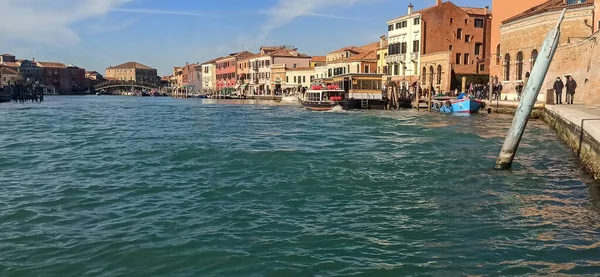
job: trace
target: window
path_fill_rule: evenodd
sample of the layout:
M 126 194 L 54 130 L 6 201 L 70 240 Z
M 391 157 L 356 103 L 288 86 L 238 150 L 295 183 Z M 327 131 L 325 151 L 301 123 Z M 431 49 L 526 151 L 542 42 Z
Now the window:
M 484 72 L 485 70 L 485 64 L 480 64 L 479 67 L 479 72 Z
M 423 67 L 422 70 L 422 78 L 421 82 L 422 84 L 421 83 L 422 86 L 425 85 L 426 79 L 426 67 Z
M 394 26 L 392 25 L 388 25 L 388 31 L 393 31 L 394 30 Z
M 457 39 L 462 39 L 462 29 L 460 28 L 458 28 L 456 33 L 457 37 Z
M 523 56 L 522 52 L 518 52 L 517 54 L 516 61 L 516 80 L 523 80 Z
M 414 18 L 413 23 L 413 25 L 419 25 L 420 23 L 420 18 Z
M 360 65 L 356 65 L 356 73 L 360 73 Z
M 401 25 L 401 23 L 399 22 L 397 23 L 396 24 L 396 29 L 398 29 L 402 28 Z
M 377 54 L 377 60 L 380 60 L 381 59 L 381 55 L 379 54 Z
M 306 76 L 302 76 L 302 82 L 305 83 L 306 81 Z
M 297 76 L 294 76 L 294 82 L 295 84 L 298 80 L 297 81 Z
M 470 56 L 469 58 L 470 55 L 467 53 L 466 53 L 462 56 L 464 56 L 464 63 L 462 64 L 467 65 L 471 64 L 470 63 L 470 58 L 469 60 Z
M 535 49 L 534 49 L 531 54 L 531 70 L 532 70 L 535 63 L 537 59 L 538 55 L 538 51 Z
M 438 65 L 437 70 L 436 83 L 439 85 L 441 85 L 442 75 L 442 66 L 440 65 Z
M 453 23 L 453 18 L 450 18 L 450 23 Z
M 484 20 L 482 19 L 476 19 L 475 18 L 474 23 L 475 28 L 483 28 L 484 26 Z
M 407 52 L 407 42 L 403 42 L 400 44 L 401 48 L 400 50 L 402 51 L 399 53 L 403 54 L 406 54 Z
M 311 83 L 314 79 L 314 77 L 312 74 L 310 77 L 310 78 Z
M 401 23 L 401 28 L 406 28 L 407 26 L 407 21 L 403 21 L 399 23 Z
M 413 51 L 411 52 L 415 53 L 418 53 L 420 50 L 420 42 L 419 40 L 415 40 L 414 42 L 413 40 L 413 45 L 412 47 Z
M 453 50 L 453 46 L 451 45 L 449 45 L 449 50 L 452 51 Z
M 468 19 L 465 19 L 465 24 L 468 24 Z
M 470 42 L 471 36 L 469 35 L 465 35 L 465 42 L 468 43 Z
M 286 76 L 286 83 L 289 83 L 289 76 Z
M 474 54 L 476 55 L 480 55 L 481 53 L 482 43 L 475 43 L 475 49 Z
M 369 73 L 370 71 L 369 65 L 365 65 L 364 68 L 364 73 Z
M 510 79 L 510 55 L 507 53 L 504 58 L 504 81 L 509 81 Z
M 293 68 L 297 68 L 297 64 L 293 64 Z
M 458 65 L 462 64 L 461 63 L 461 59 L 462 55 L 459 53 L 456 54 L 456 59 L 455 63 Z
M 381 73 L 389 75 L 388 68 L 387 66 L 383 66 L 383 72 Z

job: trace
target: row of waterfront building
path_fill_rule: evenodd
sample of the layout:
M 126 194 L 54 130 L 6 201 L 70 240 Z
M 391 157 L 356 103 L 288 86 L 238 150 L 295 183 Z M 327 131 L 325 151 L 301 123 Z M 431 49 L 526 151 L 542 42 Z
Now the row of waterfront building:
M 597 33 L 600 23 L 598 19 L 600 0 L 493 0 L 491 10 L 487 7 L 460 7 L 449 1 L 436 0 L 435 5 L 416 11 L 412 4 L 408 6 L 406 14 L 387 21 L 387 35 L 382 35 L 379 41 L 360 46 L 347 46 L 321 56 L 309 56 L 290 46 L 262 46 L 256 53 L 245 51 L 215 58 L 203 63 L 196 63 L 174 68 L 174 74 L 164 79 L 176 87 L 208 92 L 215 91 L 234 91 L 246 94 L 274 94 L 282 90 L 309 87 L 313 79 L 328 78 L 349 73 L 375 73 L 384 74 L 381 87 L 410 87 L 415 85 L 441 92 L 448 92 L 461 87 L 463 78 L 474 84 L 503 84 L 502 99 L 517 99 L 515 87 L 523 83 L 534 65 L 546 34 L 555 24 L 561 11 L 566 8 L 567 15 L 562 26 L 561 46 L 586 40 Z M 540 99 L 545 100 L 546 88 L 552 88 L 553 74 L 544 85 Z M 559 76 L 574 74 L 576 78 L 591 79 L 576 76 L 577 72 L 558 72 Z

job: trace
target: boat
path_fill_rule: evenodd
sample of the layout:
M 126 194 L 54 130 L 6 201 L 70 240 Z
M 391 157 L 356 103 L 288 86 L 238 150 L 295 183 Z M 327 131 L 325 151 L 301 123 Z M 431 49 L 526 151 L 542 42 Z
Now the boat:
M 437 101 L 433 103 L 433 108 L 438 111 L 444 113 L 452 113 L 467 114 L 478 113 L 480 109 L 482 109 L 485 105 L 482 101 L 468 98 L 464 98 L 460 99 L 452 99 L 444 101 Z
M 344 99 L 345 91 L 340 89 L 338 85 L 330 85 L 326 87 L 322 86 L 314 86 L 309 90 L 305 91 L 301 104 L 306 109 L 314 111 L 328 111 L 333 109 L 338 106 L 344 106 L 346 100 Z
M 100 92 L 96 92 L 96 95 L 99 96 L 102 94 Z

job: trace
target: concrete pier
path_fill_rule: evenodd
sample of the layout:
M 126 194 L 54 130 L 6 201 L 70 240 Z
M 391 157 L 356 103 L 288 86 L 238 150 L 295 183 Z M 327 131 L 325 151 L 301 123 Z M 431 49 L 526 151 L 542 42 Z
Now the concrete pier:
M 588 107 L 581 105 L 547 105 L 544 114 L 544 120 L 556 131 L 558 135 L 569 147 L 573 149 L 582 163 L 583 167 L 596 179 L 600 179 L 600 108 L 592 107 Z

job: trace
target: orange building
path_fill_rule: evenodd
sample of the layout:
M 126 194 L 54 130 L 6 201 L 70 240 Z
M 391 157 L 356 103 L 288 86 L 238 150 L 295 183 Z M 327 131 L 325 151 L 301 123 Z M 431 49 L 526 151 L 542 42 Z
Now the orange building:
M 497 50 L 500 43 L 500 27 L 502 22 L 523 12 L 535 6 L 537 6 L 549 0 L 492 0 L 492 8 L 493 16 L 491 32 L 491 48 L 492 56 L 498 56 Z M 502 71 L 502 66 L 496 66 L 492 63 L 490 67 L 490 76 L 500 76 Z

